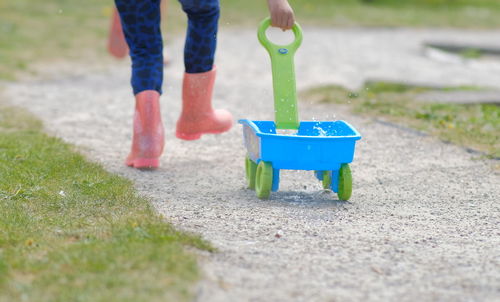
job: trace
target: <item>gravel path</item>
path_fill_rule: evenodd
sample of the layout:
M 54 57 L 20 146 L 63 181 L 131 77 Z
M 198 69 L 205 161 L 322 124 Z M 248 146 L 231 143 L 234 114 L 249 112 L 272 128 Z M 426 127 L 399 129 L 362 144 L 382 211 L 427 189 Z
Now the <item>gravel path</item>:
M 221 251 L 212 255 L 201 255 L 201 265 L 207 277 L 197 287 L 197 301 L 498 301 L 500 297 L 500 176 L 493 168 L 494 163 L 482 160 L 460 148 L 410 130 L 350 114 L 340 107 L 301 103 L 301 119 L 344 119 L 355 125 L 362 134 L 352 166 L 355 184 L 354 194 L 351 202 L 338 202 L 334 194 L 323 190 L 310 172 L 283 172 L 281 190 L 266 201 L 258 200 L 251 191 L 245 189 L 243 161 L 245 155 L 240 126 L 221 136 L 206 136 L 201 141 L 187 142 L 173 138 L 174 125 L 180 110 L 181 52 L 182 42 L 176 39 L 169 48 L 173 63 L 166 71 L 166 83 L 163 109 L 168 136 L 161 169 L 154 172 L 143 172 L 124 167 L 123 161 L 129 149 L 133 105 L 128 81 L 129 71 L 126 63 L 102 66 L 62 65 L 46 70 L 44 79 L 8 85 L 5 92 L 13 103 L 27 107 L 45 121 L 47 130 L 78 146 L 92 159 L 101 163 L 109 170 L 134 180 L 139 191 L 151 197 L 156 208 L 179 228 L 200 233 Z M 370 30 L 352 29 L 334 30 L 306 28 L 304 44 L 297 57 L 298 84 L 301 88 L 335 82 L 351 87 L 359 87 L 365 79 L 378 78 L 444 85 L 479 85 L 500 88 L 500 63 L 471 62 L 445 63 L 425 57 L 419 43 L 425 40 L 461 39 L 474 41 L 498 38 L 499 32 L 466 32 L 407 30 Z M 220 37 L 218 64 L 220 72 L 216 92 L 217 103 L 231 109 L 237 118 L 272 119 L 272 98 L 270 68 L 267 56 L 257 42 L 253 31 L 224 31 Z

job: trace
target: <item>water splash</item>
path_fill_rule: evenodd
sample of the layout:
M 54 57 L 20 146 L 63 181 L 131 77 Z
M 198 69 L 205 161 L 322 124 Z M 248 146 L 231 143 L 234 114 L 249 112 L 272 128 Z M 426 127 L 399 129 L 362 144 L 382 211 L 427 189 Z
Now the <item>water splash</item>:
M 276 132 L 277 134 L 282 135 L 297 135 L 298 131 L 293 129 L 277 129 Z
M 318 136 L 327 136 L 327 131 L 320 127 L 320 126 L 317 125 L 312 128 L 318 131 Z

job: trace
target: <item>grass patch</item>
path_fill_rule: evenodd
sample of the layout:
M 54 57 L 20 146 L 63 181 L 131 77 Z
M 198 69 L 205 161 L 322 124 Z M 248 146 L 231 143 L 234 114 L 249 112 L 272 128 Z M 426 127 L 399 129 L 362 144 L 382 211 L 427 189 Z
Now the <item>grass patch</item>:
M 498 51 L 494 49 L 480 49 L 471 47 L 463 46 L 446 45 L 432 44 L 427 45 L 428 48 L 440 50 L 448 53 L 455 54 L 465 59 L 479 59 L 486 55 L 499 55 Z
M 482 57 L 482 53 L 480 49 L 467 48 L 460 52 L 461 57 L 465 58 L 466 59 L 478 59 Z
M 13 80 L 18 71 L 30 71 L 30 65 L 34 62 L 45 59 L 76 59 L 89 54 L 103 54 L 106 46 L 105 39 L 109 23 L 108 18 L 111 12 L 112 0 L 88 0 L 84 1 L 70 0 L 53 0 L 41 1 L 19 0 L 0 0 L 0 78 Z
M 0 105 L 0 214 L 0 301 L 185 301 L 190 297 L 190 286 L 198 277 L 196 258 L 185 250 L 186 246 L 207 250 L 213 250 L 209 245 L 198 237 L 177 231 L 157 214 L 148 201 L 136 195 L 130 181 L 106 172 L 98 165 L 88 162 L 69 145 L 56 138 L 50 137 L 41 132 L 41 123 L 28 113 Z
M 422 92 L 436 89 L 428 87 L 415 87 L 402 84 L 396 84 L 379 82 L 367 84 L 362 90 L 353 92 L 337 86 L 318 87 L 303 93 L 303 100 L 341 104 L 349 104 L 355 112 L 378 117 L 406 125 L 437 136 L 444 140 L 460 145 L 483 151 L 491 157 L 500 158 L 500 107 L 492 104 L 473 104 L 469 105 L 426 103 L 414 101 L 414 97 Z M 457 90 L 473 90 L 479 88 L 473 87 L 451 87 L 440 90 L 446 91 Z

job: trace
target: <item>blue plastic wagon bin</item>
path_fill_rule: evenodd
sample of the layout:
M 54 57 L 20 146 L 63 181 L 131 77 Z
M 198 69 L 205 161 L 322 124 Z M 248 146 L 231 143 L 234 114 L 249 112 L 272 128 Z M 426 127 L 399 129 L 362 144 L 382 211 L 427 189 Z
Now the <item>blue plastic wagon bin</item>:
M 330 189 L 337 193 L 340 200 L 349 200 L 352 190 L 352 178 L 349 165 L 353 160 L 356 141 L 362 137 L 351 125 L 343 121 L 298 121 L 297 102 L 293 61 L 293 56 L 302 39 L 302 32 L 297 23 L 294 27 L 295 41 L 288 45 L 281 46 L 272 44 L 265 35 L 265 31 L 271 22 L 267 19 L 261 23 L 258 33 L 259 41 L 263 44 L 270 54 L 272 63 L 275 112 L 275 121 L 255 121 L 243 119 L 238 122 L 243 125 L 244 140 L 247 151 L 245 163 L 248 187 L 255 190 L 259 198 L 268 198 L 271 191 L 277 191 L 279 187 L 279 171 L 283 169 L 296 170 L 313 170 L 325 189 Z M 286 134 L 281 133 L 279 129 L 288 129 Z
M 314 170 L 317 178 L 323 181 L 325 188 L 329 188 L 335 192 L 339 192 L 339 178 L 342 167 L 343 177 L 351 179 L 350 172 L 347 164 L 353 161 L 356 141 L 362 137 L 349 123 L 342 121 L 325 122 L 305 121 L 301 122 L 297 133 L 293 135 L 277 134 L 274 121 L 253 121 L 245 119 L 239 121 L 243 126 L 244 141 L 248 156 L 246 160 L 247 176 L 250 188 L 255 189 L 256 170 L 259 164 L 271 166 L 272 172 L 272 182 L 270 186 L 272 191 L 277 191 L 279 187 L 279 170 Z M 340 198 L 346 200 L 350 197 L 350 191 L 348 195 L 343 194 Z M 343 179 L 349 182 L 348 187 L 352 187 L 351 180 Z

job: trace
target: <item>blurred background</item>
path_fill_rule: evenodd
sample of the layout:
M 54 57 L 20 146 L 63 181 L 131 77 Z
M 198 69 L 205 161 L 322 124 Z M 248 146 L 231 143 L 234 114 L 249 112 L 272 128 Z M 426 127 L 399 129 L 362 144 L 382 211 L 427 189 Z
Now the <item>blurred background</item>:
M 29 71 L 32 63 L 42 60 L 65 59 L 79 60 L 99 57 L 105 53 L 107 35 L 113 8 L 113 1 L 107 0 L 49 0 L 41 1 L 19 0 L 0 0 L 0 79 L 14 79 L 18 71 Z M 360 26 L 383 27 L 455 27 L 467 29 L 488 29 L 500 27 L 500 1 L 494 0 L 314 0 L 290 0 L 299 21 L 306 25 L 355 27 Z M 220 27 L 253 26 L 267 14 L 267 1 L 221 0 L 222 12 Z M 185 17 L 177 1 L 169 0 L 166 19 L 164 23 L 164 35 L 168 44 L 168 35 L 181 34 L 185 27 Z

